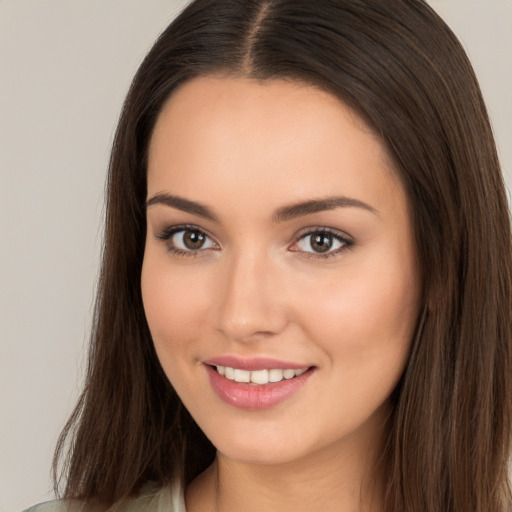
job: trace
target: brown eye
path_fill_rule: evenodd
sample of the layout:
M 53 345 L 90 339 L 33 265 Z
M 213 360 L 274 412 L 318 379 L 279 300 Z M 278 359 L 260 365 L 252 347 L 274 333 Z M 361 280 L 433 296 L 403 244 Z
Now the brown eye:
M 311 235 L 310 244 L 311 248 L 316 252 L 323 253 L 329 251 L 333 245 L 333 236 L 329 234 L 325 233 L 319 233 Z
M 202 248 L 205 242 L 206 237 L 202 232 L 196 231 L 186 230 L 182 236 L 183 243 L 185 247 L 191 250 L 196 250 Z
M 185 228 L 175 230 L 167 236 L 161 237 L 170 241 L 173 249 L 184 252 L 196 252 L 202 250 L 209 249 L 217 247 L 211 238 L 202 231 L 198 229 Z
M 346 239 L 339 235 L 326 230 L 319 230 L 302 235 L 295 244 L 293 250 L 320 256 L 331 256 L 342 250 L 347 246 L 353 245 L 351 241 Z

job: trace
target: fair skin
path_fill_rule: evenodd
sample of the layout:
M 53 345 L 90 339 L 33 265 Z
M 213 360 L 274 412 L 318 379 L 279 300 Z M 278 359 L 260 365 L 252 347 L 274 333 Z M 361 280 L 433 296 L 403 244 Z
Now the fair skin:
M 391 393 L 404 370 L 418 314 L 421 291 L 406 196 L 382 142 L 355 113 L 335 97 L 308 85 L 278 79 L 261 83 L 242 78 L 202 77 L 180 87 L 165 105 L 157 121 L 150 143 L 148 165 L 147 237 L 141 283 L 146 316 L 161 365 L 188 410 L 217 449 L 217 460 L 186 489 L 187 511 L 342 511 L 378 510 L 384 478 L 372 469 L 382 446 Z M 217 365 L 242 369 L 235 377 L 270 375 L 270 370 L 300 369 L 293 379 L 270 383 L 239 383 L 219 374 Z

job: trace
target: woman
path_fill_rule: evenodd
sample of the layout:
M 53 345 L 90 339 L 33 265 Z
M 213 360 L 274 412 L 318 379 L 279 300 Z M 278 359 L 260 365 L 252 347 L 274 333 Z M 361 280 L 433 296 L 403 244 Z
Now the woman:
M 56 448 L 56 462 L 71 435 L 64 501 L 42 507 L 147 508 L 154 510 L 324 510 L 505 512 L 512 506 L 507 470 L 511 439 L 511 295 L 510 230 L 506 198 L 487 115 L 471 66 L 453 34 L 423 1 L 295 0 L 198 0 L 189 5 L 161 36 L 138 71 L 127 98 L 116 135 L 110 167 L 104 256 L 86 388 Z

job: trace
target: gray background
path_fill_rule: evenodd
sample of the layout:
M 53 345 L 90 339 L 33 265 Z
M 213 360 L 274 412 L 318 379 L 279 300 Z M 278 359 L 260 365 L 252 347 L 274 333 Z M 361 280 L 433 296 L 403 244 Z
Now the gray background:
M 74 403 L 81 384 L 101 241 L 104 176 L 113 134 L 121 104 L 135 70 L 156 37 L 186 1 L 135 0 L 0 0 L 0 431 L 0 512 L 16 512 L 34 503 L 51 499 L 49 474 L 52 452 L 58 435 Z M 475 66 L 490 111 L 508 184 L 512 184 L 512 0 L 431 0 L 431 4 L 441 14 L 463 42 Z

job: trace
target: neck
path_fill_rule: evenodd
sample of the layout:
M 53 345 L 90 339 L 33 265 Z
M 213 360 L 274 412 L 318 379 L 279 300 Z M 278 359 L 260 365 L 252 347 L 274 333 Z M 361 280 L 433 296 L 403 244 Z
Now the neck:
M 376 454 L 382 452 L 382 442 L 370 444 L 375 448 L 370 450 L 369 445 L 363 446 L 353 440 L 340 440 L 335 446 L 331 445 L 304 458 L 279 464 L 253 464 L 230 459 L 219 453 L 214 463 L 203 473 L 197 477 L 187 489 L 186 496 L 187 512 L 232 512 L 236 511 L 253 512 L 264 510 L 270 512 L 309 512 L 313 510 L 341 510 L 345 512 L 382 512 L 384 480 L 383 475 L 375 469 Z

